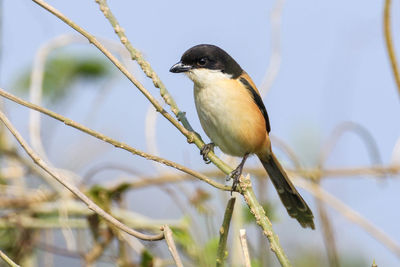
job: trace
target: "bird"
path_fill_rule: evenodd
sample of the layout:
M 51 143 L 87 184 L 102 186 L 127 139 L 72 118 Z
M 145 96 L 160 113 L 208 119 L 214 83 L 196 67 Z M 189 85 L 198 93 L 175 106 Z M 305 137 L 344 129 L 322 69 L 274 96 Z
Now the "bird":
M 269 135 L 271 128 L 268 114 L 259 92 L 251 78 L 229 54 L 217 46 L 209 44 L 200 44 L 192 47 L 183 53 L 179 62 L 173 65 L 169 70 L 173 73 L 184 73 L 194 84 L 194 97 L 196 110 L 203 130 L 210 139 L 211 143 L 204 145 L 200 152 L 206 163 L 210 162 L 207 155 L 216 146 L 220 148 L 222 152 L 229 155 L 243 158 L 237 168 L 230 173 L 228 177 L 233 179 L 232 189 L 236 187 L 246 161 L 249 156 L 254 154 L 258 157 L 269 176 L 279 196 L 289 215 L 297 220 L 303 228 L 315 229 L 313 213 L 305 201 L 293 185 L 285 171 L 272 151 Z

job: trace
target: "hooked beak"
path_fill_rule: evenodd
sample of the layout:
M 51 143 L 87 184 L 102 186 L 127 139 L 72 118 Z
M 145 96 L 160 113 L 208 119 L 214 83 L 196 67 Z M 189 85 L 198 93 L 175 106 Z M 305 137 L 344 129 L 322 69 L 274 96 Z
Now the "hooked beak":
M 174 64 L 170 69 L 169 71 L 173 73 L 180 73 L 188 71 L 192 69 L 192 66 L 183 64 L 182 62 L 177 62 L 179 63 Z

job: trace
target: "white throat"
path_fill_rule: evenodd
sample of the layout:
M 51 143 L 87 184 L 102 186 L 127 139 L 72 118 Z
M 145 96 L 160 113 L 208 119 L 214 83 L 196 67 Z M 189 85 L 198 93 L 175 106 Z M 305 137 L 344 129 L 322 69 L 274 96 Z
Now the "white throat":
M 212 85 L 219 81 L 223 80 L 230 79 L 233 77 L 229 74 L 224 73 L 219 70 L 214 70 L 202 68 L 198 69 L 193 69 L 185 73 L 197 86 L 203 87 Z

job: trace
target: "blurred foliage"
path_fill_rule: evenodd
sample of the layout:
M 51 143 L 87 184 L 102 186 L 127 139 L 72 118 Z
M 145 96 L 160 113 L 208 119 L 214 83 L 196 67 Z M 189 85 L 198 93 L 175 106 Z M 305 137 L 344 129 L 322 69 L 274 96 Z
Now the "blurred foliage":
M 87 193 L 92 200 L 103 209 L 107 211 L 109 211 L 111 207 L 112 201 L 119 201 L 121 197 L 122 194 L 126 192 L 129 188 L 129 183 L 123 183 L 117 187 L 109 189 L 101 186 L 102 185 L 93 185 L 89 190 Z
M 203 245 L 196 243 L 191 234 L 187 231 L 174 228 L 170 228 L 173 232 L 174 241 L 181 250 L 189 258 L 198 266 L 215 266 L 217 249 L 219 240 L 219 237 L 217 236 L 211 238 Z
M 145 250 L 142 253 L 141 257 L 140 266 L 143 267 L 152 267 L 154 264 L 154 258 L 149 251 Z
M 92 200 L 100 207 L 106 211 L 109 212 L 111 207 L 111 193 L 105 188 L 99 185 L 95 185 L 91 187 L 87 193 Z
M 197 188 L 195 192 L 191 197 L 190 200 L 190 204 L 194 206 L 200 214 L 207 214 L 209 215 L 213 212 L 207 207 L 207 201 L 211 199 L 211 197 L 210 193 L 200 188 Z
M 14 228 L 6 228 L 0 230 L 0 249 L 8 256 L 13 259 L 16 263 L 20 263 L 24 261 L 24 259 L 29 257 L 33 251 L 33 247 L 34 245 L 33 241 L 34 237 L 34 230 L 18 227 Z
M 62 99 L 66 95 L 68 91 L 77 81 L 86 80 L 91 81 L 100 79 L 108 76 L 111 72 L 111 65 L 106 60 L 96 56 L 77 54 L 56 53 L 49 57 L 46 63 L 45 67 L 43 85 L 43 96 L 51 101 L 57 101 Z M 14 86 L 19 90 L 26 93 L 29 91 L 30 81 L 32 68 L 29 68 L 18 75 Z

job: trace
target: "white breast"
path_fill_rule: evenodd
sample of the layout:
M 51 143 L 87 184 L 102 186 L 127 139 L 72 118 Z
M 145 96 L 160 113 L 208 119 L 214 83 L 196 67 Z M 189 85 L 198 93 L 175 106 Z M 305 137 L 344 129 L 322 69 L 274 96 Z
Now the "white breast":
M 240 114 L 241 110 L 240 107 L 249 102 L 254 105 L 253 101 L 249 95 L 245 92 L 241 94 L 234 88 L 229 88 L 229 84 L 233 84 L 230 76 L 218 71 L 200 69 L 192 71 L 188 76 L 194 81 L 194 95 L 197 112 L 203 129 L 210 139 L 225 153 L 235 156 L 242 156 L 248 152 L 248 145 L 241 142 L 243 138 L 243 127 L 250 127 L 251 118 Z

